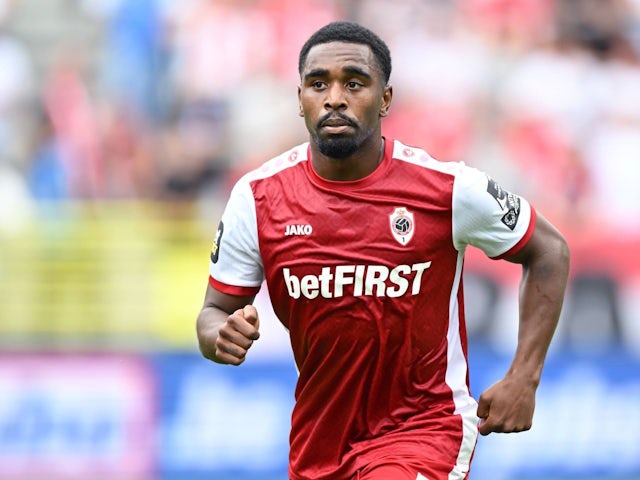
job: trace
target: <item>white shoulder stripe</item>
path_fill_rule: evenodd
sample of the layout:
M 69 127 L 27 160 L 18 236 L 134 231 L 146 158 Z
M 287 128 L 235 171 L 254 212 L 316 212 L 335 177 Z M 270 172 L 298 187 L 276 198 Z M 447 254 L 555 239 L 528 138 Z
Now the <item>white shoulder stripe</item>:
M 267 161 L 260 166 L 249 172 L 241 180 L 249 182 L 255 180 L 267 178 L 276 174 L 303 161 L 306 161 L 308 156 L 308 141 L 295 147 Z
M 420 148 L 408 146 L 397 140 L 395 140 L 392 155 L 394 159 L 405 161 L 417 165 L 455 176 L 464 168 L 464 162 L 445 162 L 437 160 L 432 157 L 424 150 Z

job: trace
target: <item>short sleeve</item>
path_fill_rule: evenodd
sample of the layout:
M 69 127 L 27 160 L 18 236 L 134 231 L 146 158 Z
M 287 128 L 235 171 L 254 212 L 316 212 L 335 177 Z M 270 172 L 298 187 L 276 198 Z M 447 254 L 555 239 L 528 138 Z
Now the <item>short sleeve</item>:
M 486 255 L 492 258 L 498 258 L 515 253 L 523 247 L 532 235 L 535 224 L 535 211 L 527 200 L 502 188 L 496 181 L 483 172 L 464 165 L 455 177 L 453 193 L 453 235 L 455 249 L 462 250 L 468 245 L 472 245 L 484 251 Z
M 210 259 L 210 282 L 213 287 L 225 293 L 236 295 L 249 295 L 257 293 L 264 279 L 264 271 L 259 250 L 254 197 L 249 183 L 244 177 L 234 186 L 220 221 L 213 244 Z

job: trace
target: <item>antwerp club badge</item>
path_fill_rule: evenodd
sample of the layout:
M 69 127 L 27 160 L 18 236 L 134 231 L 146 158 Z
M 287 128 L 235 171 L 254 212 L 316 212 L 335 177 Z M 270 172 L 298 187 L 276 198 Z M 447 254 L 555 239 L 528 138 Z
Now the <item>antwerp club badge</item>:
M 402 246 L 408 244 L 414 233 L 414 218 L 413 214 L 403 207 L 395 208 L 393 213 L 389 215 L 391 233 L 397 242 L 398 241 Z

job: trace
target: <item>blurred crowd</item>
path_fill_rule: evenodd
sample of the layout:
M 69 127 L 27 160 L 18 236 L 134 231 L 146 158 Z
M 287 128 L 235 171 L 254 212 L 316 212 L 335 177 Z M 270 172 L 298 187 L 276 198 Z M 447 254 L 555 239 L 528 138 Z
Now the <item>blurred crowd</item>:
M 437 159 L 462 161 L 482 169 L 530 199 L 557 222 L 582 228 L 609 225 L 638 234 L 640 225 L 640 0 L 66 0 L 63 4 L 100 30 L 98 49 L 53 37 L 50 42 L 63 45 L 43 70 L 37 55 L 12 27 L 19 1 L 1 0 L 0 15 L 0 219 L 5 226 L 42 202 L 52 200 L 140 199 L 182 201 L 221 199 L 239 174 L 307 137 L 297 112 L 297 57 L 300 46 L 315 29 L 334 19 L 354 19 L 375 30 L 389 45 L 392 53 L 394 98 L 391 114 L 383 123 L 386 136 L 424 147 Z

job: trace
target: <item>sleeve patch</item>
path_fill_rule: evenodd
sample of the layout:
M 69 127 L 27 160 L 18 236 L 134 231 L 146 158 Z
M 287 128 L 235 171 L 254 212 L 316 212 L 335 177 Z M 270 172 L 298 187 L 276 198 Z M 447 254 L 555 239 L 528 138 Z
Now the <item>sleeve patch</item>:
M 215 238 L 212 245 L 210 257 L 211 262 L 215 264 L 218 260 L 219 256 L 219 251 L 221 243 L 223 231 L 224 231 L 224 225 L 222 221 L 220 221 Z
M 487 191 L 495 200 L 504 214 L 501 219 L 503 224 L 513 231 L 517 224 L 520 215 L 521 207 L 519 197 L 503 189 L 496 181 L 489 177 L 488 178 Z

